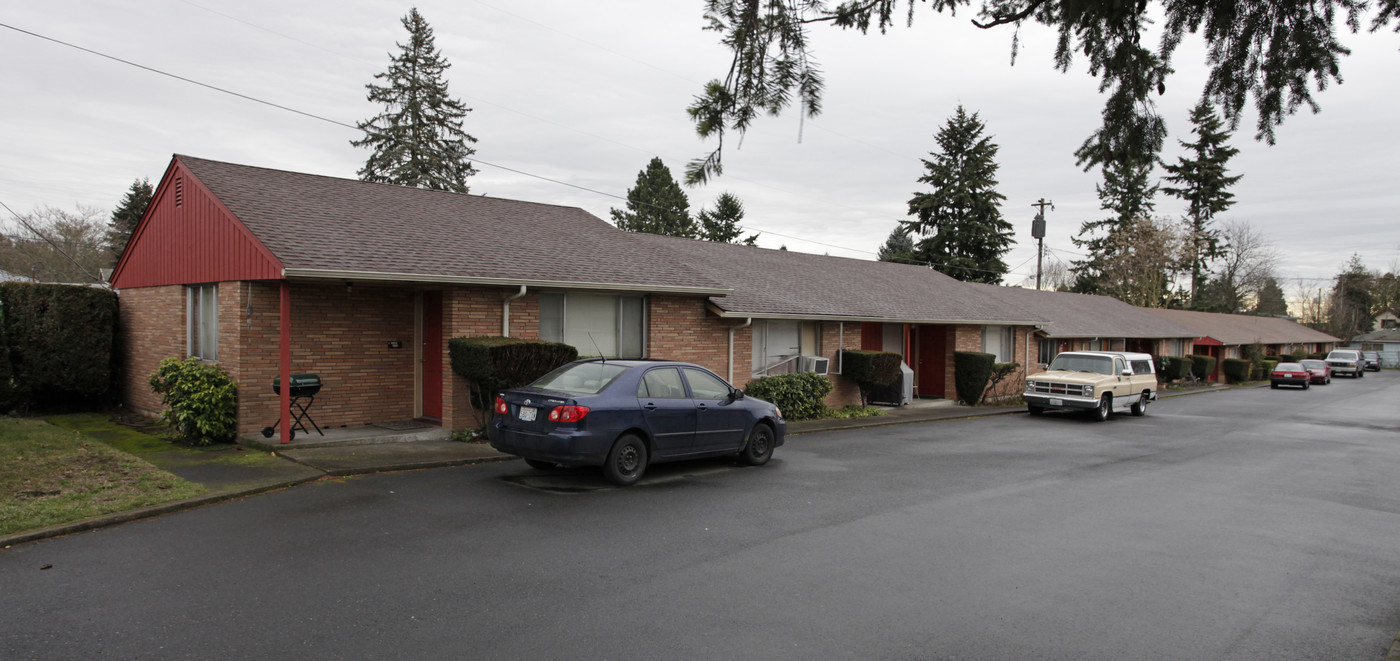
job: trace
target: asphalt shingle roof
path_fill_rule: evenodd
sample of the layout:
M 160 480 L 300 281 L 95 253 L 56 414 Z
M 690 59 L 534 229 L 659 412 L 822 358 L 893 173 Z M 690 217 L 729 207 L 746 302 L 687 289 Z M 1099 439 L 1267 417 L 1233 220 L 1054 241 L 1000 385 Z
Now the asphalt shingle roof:
M 678 254 L 690 266 L 734 291 L 711 302 L 732 316 L 834 318 L 850 318 L 878 321 L 1034 324 L 1046 321 L 1038 315 L 1004 305 L 1001 300 L 938 272 L 922 266 L 853 259 L 653 235 L 635 235 L 645 241 Z
M 1229 345 L 1312 343 L 1340 342 L 1338 338 L 1299 324 L 1285 318 L 1204 312 L 1183 310 L 1146 309 L 1150 314 L 1196 331 L 1198 337 L 1209 337 Z
M 1156 316 L 1144 309 L 1125 303 L 1113 297 L 1053 291 L 1039 291 L 1030 289 L 971 283 L 971 287 L 988 292 L 1004 301 L 1008 306 L 1046 318 L 1050 323 L 1043 330 L 1049 338 L 1193 338 L 1199 335 L 1191 329 Z
M 620 231 L 583 209 L 421 189 L 246 166 L 179 155 L 175 156 L 290 270 L 400 274 L 410 281 L 412 276 L 520 280 L 589 286 L 615 285 L 621 288 L 681 289 L 714 294 L 726 289 L 653 244 Z

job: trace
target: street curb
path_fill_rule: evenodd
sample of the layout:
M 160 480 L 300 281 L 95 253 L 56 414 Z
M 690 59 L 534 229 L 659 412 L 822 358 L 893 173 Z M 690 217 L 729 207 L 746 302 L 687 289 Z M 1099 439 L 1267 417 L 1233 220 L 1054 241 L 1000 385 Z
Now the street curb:
M 83 532 L 118 524 L 151 518 L 177 512 L 304 484 L 322 479 L 326 475 L 314 475 L 257 487 L 201 496 L 147 507 L 104 515 L 72 523 L 0 536 L 0 549 L 5 549 L 15 545 Z
M 1025 409 L 1021 407 L 1003 409 L 930 417 L 882 416 L 854 419 L 851 424 L 813 426 L 813 428 L 793 430 L 792 425 L 802 423 L 789 423 L 788 436 L 794 436 L 815 433 L 830 432 L 910 424 L 962 420 L 1024 413 Z
M 323 472 L 324 476 L 337 477 L 438 468 L 516 460 L 516 456 L 488 457 L 479 457 L 463 459 L 439 460 L 420 462 L 337 469 L 326 468 L 282 453 L 275 453 L 280 457 L 298 464 Z

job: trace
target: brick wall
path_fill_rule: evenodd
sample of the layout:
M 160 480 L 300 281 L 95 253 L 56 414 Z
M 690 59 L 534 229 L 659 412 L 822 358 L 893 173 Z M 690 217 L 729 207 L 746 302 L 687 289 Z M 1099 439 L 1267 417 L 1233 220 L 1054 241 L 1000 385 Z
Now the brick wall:
M 862 345 L 862 323 L 819 322 L 821 355 L 829 359 L 829 372 L 835 372 L 841 366 L 838 354 L 840 350 L 859 350 Z M 829 373 L 828 377 L 833 383 L 833 389 L 826 399 L 827 406 L 837 408 L 860 403 L 859 389 L 854 382 L 840 375 Z
M 185 320 L 185 294 L 183 286 L 164 286 L 162 287 L 130 288 L 119 291 L 119 315 L 118 340 L 122 353 L 121 384 L 124 404 L 134 411 L 154 416 L 161 411 L 160 399 L 150 388 L 148 381 L 162 359 L 169 357 L 183 358 L 186 354 Z
M 727 375 L 729 370 L 729 329 L 743 322 L 722 319 L 711 314 L 706 308 L 705 299 L 670 295 L 654 295 L 649 297 L 647 328 L 648 356 L 652 358 L 692 362 L 721 375 Z M 751 363 L 751 327 L 735 332 L 734 374 L 737 381 L 742 379 Z M 742 343 L 740 336 L 747 338 Z

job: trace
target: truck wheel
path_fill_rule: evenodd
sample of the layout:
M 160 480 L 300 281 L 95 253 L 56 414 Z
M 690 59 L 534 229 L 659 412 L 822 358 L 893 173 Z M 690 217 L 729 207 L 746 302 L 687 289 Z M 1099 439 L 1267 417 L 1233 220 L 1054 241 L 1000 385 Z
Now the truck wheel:
M 1141 417 L 1145 416 L 1150 396 L 1150 391 L 1144 391 L 1139 398 L 1131 407 L 1131 412 L 1133 416 Z
M 1038 416 L 1043 414 L 1045 410 L 1044 407 L 1032 405 L 1028 405 L 1027 409 L 1029 414 L 1033 416 Z
M 1094 419 L 1100 422 L 1106 421 L 1110 415 L 1112 404 L 1112 394 L 1105 394 L 1101 399 L 1099 405 L 1094 411 Z

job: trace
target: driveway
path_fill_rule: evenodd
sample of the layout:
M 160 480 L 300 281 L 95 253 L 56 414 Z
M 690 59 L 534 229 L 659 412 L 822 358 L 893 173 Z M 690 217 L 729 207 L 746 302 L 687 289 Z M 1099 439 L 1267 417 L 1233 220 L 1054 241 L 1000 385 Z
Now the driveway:
M 1103 424 L 1063 415 L 1017 415 L 795 436 L 761 469 L 716 462 L 657 466 L 636 489 L 605 489 L 596 473 L 577 470 L 546 478 L 515 462 L 347 478 L 0 551 L 0 658 L 305 658 L 647 659 L 670 658 L 820 659 L 1383 659 L 1400 621 L 1400 373 L 1389 371 L 1306 391 L 1254 388 L 1162 400 L 1143 418 L 1120 415 Z

